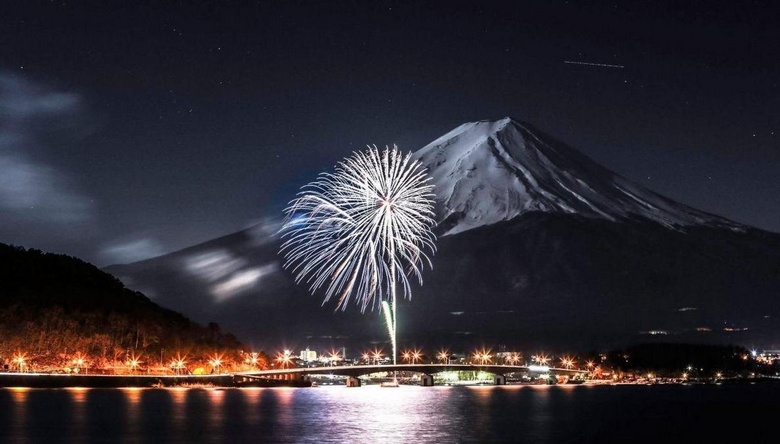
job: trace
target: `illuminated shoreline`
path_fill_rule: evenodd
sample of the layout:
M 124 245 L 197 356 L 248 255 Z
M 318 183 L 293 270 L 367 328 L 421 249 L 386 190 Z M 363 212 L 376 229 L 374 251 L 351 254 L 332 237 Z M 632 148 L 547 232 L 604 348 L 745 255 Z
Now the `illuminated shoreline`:
M 310 386 L 310 382 L 301 380 L 263 379 L 248 381 L 244 378 L 230 374 L 204 375 L 93 375 L 71 374 L 29 373 L 13 373 L 0 373 L 0 387 L 6 388 L 13 387 L 46 388 L 74 388 L 78 387 L 93 388 L 157 387 L 205 386 L 222 387 L 299 387 Z

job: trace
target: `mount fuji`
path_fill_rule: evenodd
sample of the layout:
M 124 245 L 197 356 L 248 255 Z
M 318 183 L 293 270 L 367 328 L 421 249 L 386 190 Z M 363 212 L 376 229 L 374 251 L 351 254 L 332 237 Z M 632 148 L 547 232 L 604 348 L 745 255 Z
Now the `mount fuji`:
M 427 168 L 435 186 L 439 242 L 432 269 L 424 272 L 425 285 L 413 287 L 413 298 L 399 304 L 399 346 L 462 347 L 503 344 L 515 348 L 552 347 L 562 349 L 615 346 L 637 341 L 658 340 L 773 346 L 780 344 L 780 236 L 703 212 L 659 195 L 603 167 L 582 154 L 525 123 L 509 118 L 463 124 L 412 154 Z M 175 309 L 200 322 L 216 321 L 254 346 L 274 350 L 280 346 L 321 348 L 381 346 L 388 338 L 379 312 L 361 315 L 357 309 L 334 312 L 334 306 L 320 306 L 320 295 L 310 296 L 280 265 L 278 223 L 268 222 L 167 255 L 140 262 L 106 267 L 129 287 L 144 292 L 159 304 Z
M 479 227 L 513 219 L 531 212 L 570 214 L 616 222 L 637 218 L 656 222 L 670 228 L 700 225 L 738 230 L 744 230 L 741 226 L 725 219 L 699 211 L 658 195 L 608 170 L 576 151 L 542 134 L 530 126 L 509 118 L 500 120 L 465 123 L 416 152 L 414 156 L 426 166 L 435 186 L 437 198 L 440 203 L 439 213 L 444 234 L 455 234 Z

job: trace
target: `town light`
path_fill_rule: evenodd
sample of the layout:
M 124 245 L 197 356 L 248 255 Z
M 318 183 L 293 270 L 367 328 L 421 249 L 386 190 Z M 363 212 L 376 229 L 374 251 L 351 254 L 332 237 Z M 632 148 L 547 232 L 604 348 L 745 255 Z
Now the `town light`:
M 532 360 L 537 363 L 537 365 L 541 366 L 545 366 L 550 362 L 550 358 L 548 357 L 544 354 L 537 354 L 539 355 L 534 355 L 532 356 Z
M 12 362 L 16 365 L 18 371 L 21 373 L 26 365 L 26 354 L 22 353 L 18 353 L 12 358 Z
M 342 358 L 338 351 L 332 350 L 329 354 L 329 360 L 333 366 L 337 362 L 342 360 Z
M 212 372 L 220 373 L 219 372 L 220 368 L 222 365 L 222 355 L 218 355 L 214 354 L 209 360 L 209 364 L 212 368 Z
M 282 368 L 287 368 L 289 365 L 291 361 L 291 355 L 290 350 L 284 350 L 283 353 L 278 353 L 276 359 L 277 363 L 279 363 Z
M 559 360 L 561 361 L 561 365 L 567 369 L 571 369 L 574 365 L 574 361 L 572 358 L 568 357 L 563 357 Z
M 482 349 L 483 350 L 478 350 L 474 353 L 473 357 L 476 362 L 478 362 L 483 365 L 490 363 L 491 359 L 492 359 L 492 355 L 490 350 Z
M 181 374 L 181 373 L 184 369 L 186 365 L 186 359 L 181 357 L 177 352 L 177 357 L 171 361 L 170 366 L 173 370 L 175 374 Z
M 512 353 L 511 353 L 505 358 L 507 363 L 510 365 L 516 365 L 520 362 L 521 358 L 521 354 L 514 352 Z
M 250 365 L 254 367 L 257 367 L 259 361 L 259 357 L 257 352 L 253 352 L 249 353 L 245 360 L 245 363 Z
M 139 358 L 134 355 L 131 355 L 131 356 L 127 358 L 126 364 L 131 372 L 135 371 L 139 366 L 140 362 Z

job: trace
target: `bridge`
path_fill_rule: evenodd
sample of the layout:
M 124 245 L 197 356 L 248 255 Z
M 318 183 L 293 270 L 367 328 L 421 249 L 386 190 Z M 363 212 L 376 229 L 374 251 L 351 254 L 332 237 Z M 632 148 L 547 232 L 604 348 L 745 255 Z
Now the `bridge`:
M 582 370 L 559 368 L 554 368 L 543 366 L 526 366 L 487 364 L 432 364 L 385 364 L 315 367 L 282 368 L 233 373 L 234 378 L 247 380 L 296 378 L 304 379 L 314 375 L 335 375 L 347 377 L 347 386 L 360 386 L 359 376 L 384 372 L 413 372 L 423 374 L 422 385 L 427 386 L 433 386 L 433 375 L 437 373 L 459 371 L 481 371 L 494 374 L 494 384 L 499 385 L 506 384 L 506 375 L 516 373 L 528 373 L 547 374 L 571 376 L 588 373 Z

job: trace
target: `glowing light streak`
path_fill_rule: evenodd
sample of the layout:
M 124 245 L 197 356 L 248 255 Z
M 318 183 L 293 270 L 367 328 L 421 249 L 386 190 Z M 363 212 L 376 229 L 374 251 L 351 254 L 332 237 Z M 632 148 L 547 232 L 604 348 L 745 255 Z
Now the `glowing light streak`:
M 617 68 L 622 69 L 626 67 L 623 65 L 606 64 L 600 63 L 587 62 L 569 61 L 568 60 L 563 62 L 566 64 L 571 64 L 582 65 L 600 67 Z

